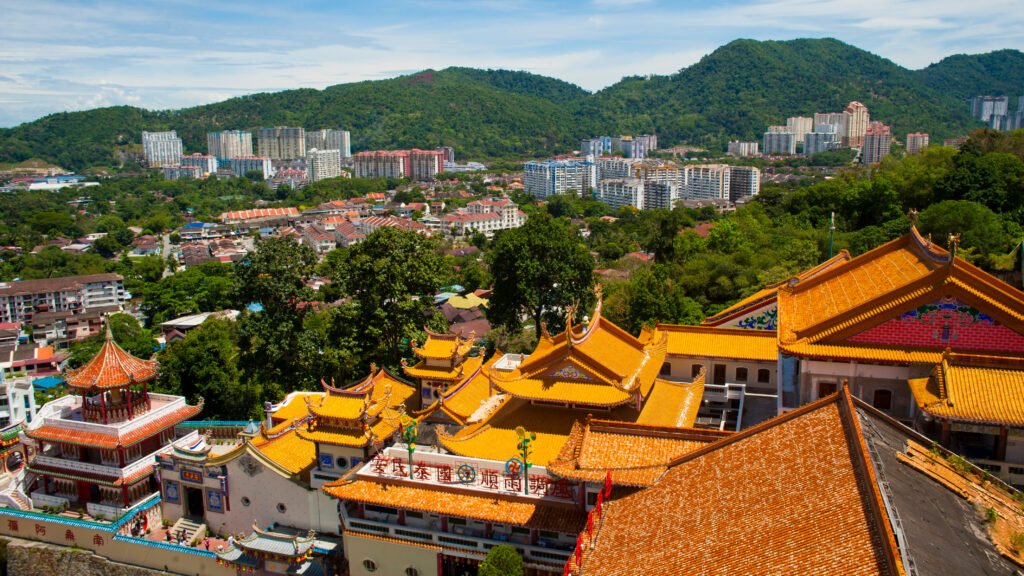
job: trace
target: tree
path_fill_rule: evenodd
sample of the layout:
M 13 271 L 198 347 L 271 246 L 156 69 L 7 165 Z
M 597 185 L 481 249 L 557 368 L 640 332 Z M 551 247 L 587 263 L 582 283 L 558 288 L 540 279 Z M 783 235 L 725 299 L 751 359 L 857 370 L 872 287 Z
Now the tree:
M 235 420 L 258 416 L 260 399 L 251 387 L 243 385 L 238 364 L 237 325 L 233 320 L 213 318 L 187 333 L 184 339 L 172 341 L 159 356 L 161 371 L 158 383 L 159 390 L 172 394 L 185 396 L 191 403 L 201 397 L 205 398 L 204 417 L 212 419 Z
M 413 338 L 433 314 L 433 295 L 444 280 L 442 259 L 433 240 L 414 232 L 390 228 L 379 228 L 368 236 L 366 240 L 352 247 L 335 280 L 352 299 L 357 307 L 358 322 L 362 331 L 361 340 L 370 359 L 395 364 L 401 356 L 400 346 L 403 339 Z
M 978 251 L 980 256 L 1007 250 L 1009 240 L 999 216 L 983 205 L 976 202 L 964 200 L 946 200 L 933 205 L 920 213 L 919 220 L 919 227 L 922 233 L 931 234 L 937 243 L 945 245 L 950 234 L 960 234 L 960 249 Z M 967 254 L 962 251 L 959 255 L 964 258 Z
M 152 326 L 186 314 L 215 311 L 240 306 L 235 293 L 234 266 L 218 262 L 208 262 L 160 279 L 154 282 L 146 282 L 142 284 L 143 308 Z
M 523 576 L 524 572 L 522 558 L 516 549 L 510 545 L 506 544 L 501 544 L 490 549 L 484 560 L 480 565 L 478 572 L 479 576 Z
M 114 341 L 129 353 L 143 359 L 147 359 L 153 356 L 157 343 L 150 331 L 146 329 L 132 316 L 122 313 L 117 313 L 108 317 L 107 322 L 111 331 Z M 70 356 L 68 360 L 69 366 L 75 368 L 82 366 L 97 354 L 105 341 L 105 331 L 87 338 L 70 344 Z
M 538 336 L 541 331 L 541 323 L 545 321 L 556 331 L 564 326 L 564 309 L 571 304 L 578 303 L 581 311 L 589 308 L 593 300 L 593 259 L 568 221 L 539 215 L 530 218 L 524 226 L 500 233 L 487 257 L 495 288 L 490 302 L 489 315 L 491 321 L 505 326 L 511 330 L 519 330 L 524 316 L 532 319 Z

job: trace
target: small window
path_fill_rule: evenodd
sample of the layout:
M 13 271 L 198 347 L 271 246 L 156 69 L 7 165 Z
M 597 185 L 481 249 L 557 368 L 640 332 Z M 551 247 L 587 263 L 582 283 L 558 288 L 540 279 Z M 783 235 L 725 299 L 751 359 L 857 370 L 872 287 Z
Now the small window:
M 557 539 L 560 535 L 556 532 L 550 531 L 539 531 L 539 537 L 548 540 L 553 540 Z
M 375 572 L 377 569 L 377 565 L 373 560 L 369 559 L 365 559 L 362 564 L 364 568 L 367 572 Z
M 246 507 L 250 506 L 251 502 L 249 498 L 244 496 L 241 498 L 241 502 L 244 507 Z
M 834 382 L 819 382 L 817 386 L 818 386 L 818 398 L 820 399 L 835 393 L 837 390 L 837 384 Z
M 660 376 L 670 376 L 672 371 L 671 368 L 671 364 L 668 362 L 664 362 L 660 370 Z
M 405 570 L 405 576 L 419 576 L 419 572 L 416 568 L 412 567 L 407 567 Z
M 758 383 L 770 383 L 770 370 L 766 369 L 758 369 L 757 375 L 757 379 Z
M 735 371 L 735 378 L 737 382 L 743 383 L 747 382 L 748 374 L 748 369 L 744 367 L 738 367 Z
M 511 528 L 511 532 L 514 534 L 520 534 L 529 535 L 530 533 L 530 529 L 528 528 L 516 527 L 515 526 Z
M 702 364 L 693 364 L 691 367 L 691 376 L 695 378 L 700 374 L 702 368 Z
M 344 457 L 337 457 L 335 461 L 335 465 L 340 469 L 345 469 L 347 466 L 347 459 Z
M 406 513 L 406 517 L 409 518 L 423 519 L 423 513 L 421 512 L 411 511 L 407 511 Z
M 874 391 L 872 405 L 879 410 L 890 410 L 892 406 L 892 391 L 885 389 L 879 389 Z
M 466 520 L 462 518 L 449 518 L 449 523 L 453 525 L 466 525 Z
M 590 506 L 595 506 L 596 504 L 597 496 L 598 492 L 587 492 L 587 505 Z
M 276 507 L 277 511 L 282 514 L 287 512 L 287 508 L 285 504 L 281 503 L 278 503 Z

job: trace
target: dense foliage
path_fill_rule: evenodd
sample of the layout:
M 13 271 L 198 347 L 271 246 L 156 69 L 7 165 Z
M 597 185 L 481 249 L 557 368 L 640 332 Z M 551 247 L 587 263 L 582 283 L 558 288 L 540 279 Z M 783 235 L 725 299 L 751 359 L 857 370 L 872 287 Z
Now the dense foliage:
M 970 117 L 965 98 L 979 93 L 1014 93 L 1022 83 L 1024 53 L 1008 50 L 977 56 L 954 56 L 920 71 L 910 71 L 878 56 L 829 38 L 763 42 L 737 39 L 673 75 L 630 77 L 592 95 L 566 82 L 523 72 L 453 68 L 426 71 L 393 79 L 337 85 L 321 90 L 303 89 L 240 97 L 213 104 L 174 111 L 149 111 L 125 106 L 53 115 L 0 132 L 0 162 L 14 162 L 37 157 L 77 170 L 92 166 L 131 168 L 139 152 L 142 130 L 177 129 L 189 151 L 205 151 L 207 131 L 231 128 L 250 129 L 273 125 L 298 125 L 310 128 L 341 126 L 352 131 L 354 149 L 454 146 L 462 159 L 539 156 L 576 148 L 580 138 L 601 134 L 655 132 L 663 146 L 686 142 L 719 147 L 731 138 L 759 139 L 767 125 L 783 123 L 788 116 L 840 110 L 852 99 L 866 103 L 874 117 L 891 124 L 897 136 L 910 131 L 928 131 L 934 140 L 961 135 L 982 125 Z

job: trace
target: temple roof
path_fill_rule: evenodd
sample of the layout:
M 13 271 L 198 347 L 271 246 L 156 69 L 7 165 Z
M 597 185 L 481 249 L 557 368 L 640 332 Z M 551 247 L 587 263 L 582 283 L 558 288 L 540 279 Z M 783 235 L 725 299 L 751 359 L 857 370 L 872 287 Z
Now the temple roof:
M 203 407 L 203 403 L 194 406 L 186 405 L 161 415 L 123 433 L 109 434 L 81 430 L 44 423 L 38 427 L 27 430 L 26 434 L 33 439 L 51 442 L 73 444 L 110 450 L 134 445 L 199 414 Z M 147 419 L 147 414 L 143 414 L 135 420 Z
M 471 356 L 453 366 L 446 366 L 440 367 L 427 365 L 427 361 L 423 360 L 413 366 L 403 366 L 403 372 L 409 377 L 420 379 L 453 381 L 461 379 L 474 372 L 481 366 L 483 359 L 481 356 Z
M 651 394 L 647 398 L 636 422 L 654 426 L 686 427 L 693 426 L 700 408 L 704 390 L 704 371 L 691 382 L 687 383 L 656 379 Z
M 724 431 L 645 425 L 605 420 L 591 420 L 576 423 L 561 451 L 547 466 L 547 471 L 554 475 L 572 480 L 602 484 L 610 472 L 613 486 L 643 487 L 653 485 L 668 470 L 668 464 L 687 453 L 732 434 Z
M 416 388 L 394 376 L 383 368 L 365 379 L 346 389 L 339 389 L 324 384 L 326 394 L 305 399 L 311 419 L 304 425 L 297 428 L 297 435 L 306 440 L 319 443 L 356 447 L 369 445 L 376 439 L 382 440 L 392 435 L 399 425 L 401 417 L 413 409 L 405 404 L 410 401 L 418 402 Z M 335 419 L 346 421 L 362 421 L 370 428 L 365 431 L 362 427 L 338 426 Z
M 466 355 L 471 349 L 473 344 L 472 339 L 465 339 L 458 335 L 433 333 L 427 330 L 427 337 L 422 347 L 413 345 L 413 352 L 419 357 L 425 359 L 457 359 Z
M 719 358 L 766 362 L 775 362 L 778 358 L 777 336 L 775 330 L 758 330 L 701 326 L 689 326 L 658 324 L 657 330 L 666 333 L 668 340 L 668 354 L 674 356 L 688 356 L 706 358 Z
M 234 564 L 254 568 L 258 566 L 260 558 L 268 556 L 272 558 L 287 558 L 293 561 L 304 559 L 311 555 L 316 539 L 315 533 L 311 531 L 305 536 L 278 533 L 271 530 L 261 530 L 254 524 L 252 533 L 247 536 L 235 538 L 232 547 L 225 550 L 215 552 L 219 559 Z
M 344 478 L 323 486 L 323 490 L 329 495 L 342 500 L 473 519 L 489 522 L 514 525 L 572 534 L 579 531 L 585 523 L 586 516 L 577 506 L 570 504 L 543 503 L 533 500 L 518 499 L 499 494 L 478 495 L 454 488 L 436 487 L 422 488 L 388 480 L 353 480 Z
M 484 401 L 491 397 L 491 392 L 489 376 L 490 370 L 497 361 L 503 356 L 499 353 L 495 353 L 486 364 L 479 366 L 473 371 L 467 373 L 460 382 L 453 384 L 444 394 L 442 400 L 439 404 L 439 408 L 458 423 L 466 424 L 471 416 L 479 409 Z M 463 364 L 469 364 L 472 357 Z
M 142 360 L 123 350 L 113 339 L 108 325 L 105 342 L 96 355 L 80 368 L 67 371 L 64 377 L 68 387 L 85 390 L 118 388 L 155 379 L 158 374 L 158 368 L 156 359 Z
M 930 377 L 910 380 L 909 386 L 919 409 L 928 414 L 941 419 L 986 425 L 1001 425 L 1017 427 L 1024 427 L 1024 362 L 1019 358 L 1012 362 L 950 354 L 946 354 L 934 368 Z
M 849 391 L 845 387 L 839 393 L 687 453 L 670 464 L 669 470 L 651 487 L 606 504 L 596 523 L 593 539 L 584 534 L 582 566 L 572 565 L 573 575 L 698 573 L 709 574 L 898 574 L 902 571 L 894 538 Z
M 269 436 L 266 432 L 246 442 L 246 443 L 262 456 L 283 470 L 293 475 L 304 475 L 316 464 L 316 448 L 314 443 L 304 438 L 297 433 L 297 428 L 291 428 Z

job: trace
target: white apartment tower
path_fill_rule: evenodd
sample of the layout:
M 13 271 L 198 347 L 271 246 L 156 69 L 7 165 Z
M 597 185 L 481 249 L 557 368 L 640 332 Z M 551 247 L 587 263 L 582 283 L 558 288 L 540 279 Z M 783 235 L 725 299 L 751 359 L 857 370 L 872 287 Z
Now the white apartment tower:
M 759 142 L 730 141 L 728 145 L 728 154 L 737 157 L 746 157 L 757 156 L 759 153 Z
M 351 157 L 350 132 L 345 130 L 337 129 L 321 129 L 317 130 L 306 131 L 305 135 L 306 147 L 307 150 L 314 148 L 321 150 L 338 150 L 342 158 L 347 158 Z
M 208 154 L 220 159 L 227 160 L 238 157 L 252 156 L 253 152 L 252 143 L 252 135 L 249 131 L 235 130 L 227 130 L 229 131 L 212 132 L 208 133 L 207 139 L 208 143 Z
M 929 134 L 925 133 L 908 133 L 906 141 L 906 150 L 907 154 L 916 154 L 928 148 L 929 144 Z
M 548 160 L 544 161 L 532 161 L 524 163 L 524 174 L 523 181 L 526 192 L 539 199 L 543 199 L 553 195 L 564 194 L 570 190 L 575 190 L 582 195 L 588 195 L 596 185 L 596 167 L 593 161 L 565 160 Z
M 313 148 L 307 151 L 306 160 L 307 172 L 309 181 L 313 182 L 329 178 L 337 177 L 341 175 L 341 155 L 339 150 L 335 149 L 320 150 Z
M 597 190 L 597 199 L 615 208 L 632 207 L 639 209 L 644 209 L 644 181 L 636 178 L 627 178 L 623 179 L 605 180 L 598 183 Z
M 763 141 L 762 152 L 766 155 L 794 155 L 796 152 L 796 139 L 795 134 L 784 132 L 765 132 L 763 136 Z
M 183 153 L 182 141 L 177 135 L 175 130 L 163 132 L 142 132 L 142 144 L 144 157 L 148 167 L 159 167 L 178 164 Z
M 723 164 L 714 164 L 710 165 L 690 165 L 685 167 L 684 174 L 684 186 L 682 195 L 683 199 L 718 199 L 729 200 L 731 185 L 731 166 Z
M 814 118 L 810 117 L 792 117 L 787 118 L 786 127 L 787 128 L 786 132 L 790 132 L 795 134 L 797 139 L 797 143 L 803 143 L 805 134 L 812 131 L 814 126 Z

